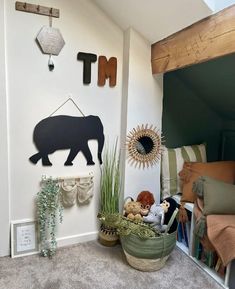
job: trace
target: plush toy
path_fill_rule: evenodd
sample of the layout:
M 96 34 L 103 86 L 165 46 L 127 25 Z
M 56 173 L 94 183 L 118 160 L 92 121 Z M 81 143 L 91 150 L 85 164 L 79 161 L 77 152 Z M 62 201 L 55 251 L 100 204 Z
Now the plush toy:
M 172 215 L 177 207 L 179 207 L 179 206 L 175 200 L 173 198 L 169 197 L 167 198 L 166 198 L 163 200 L 167 202 L 171 205 L 168 208 L 167 212 L 165 214 L 164 219 L 164 223 L 166 226 L 169 222 Z M 169 233 L 171 233 L 177 230 L 178 223 L 176 218 L 175 218 L 172 225 L 171 226 L 168 232 Z
M 167 211 L 170 205 L 168 202 L 164 201 L 162 203 L 158 205 L 155 202 L 151 207 L 148 216 L 144 216 L 143 218 L 144 222 L 151 223 L 153 223 L 153 227 L 159 231 L 162 232 L 166 231 L 167 225 L 164 224 L 164 220 L 165 214 Z
M 137 198 L 137 202 L 140 202 L 142 207 L 141 211 L 141 215 L 144 216 L 148 215 L 150 208 L 154 203 L 155 202 L 154 197 L 152 193 L 148 191 L 144 191 L 140 192 Z
M 154 223 L 153 226 L 155 228 L 161 232 L 164 232 L 166 229 L 171 217 L 173 213 L 177 207 L 177 205 L 176 201 L 172 198 L 167 198 L 163 200 L 163 201 L 160 205 L 154 204 L 151 206 L 150 211 L 148 215 L 143 217 L 144 222 L 150 223 Z M 176 230 L 177 228 L 177 222 L 175 219 L 174 221 L 170 228 L 168 232 L 170 233 Z
M 140 214 L 141 210 L 141 204 L 140 202 L 131 201 L 127 202 L 124 206 L 125 214 L 129 219 L 134 220 L 141 221 L 142 219 L 141 212 Z

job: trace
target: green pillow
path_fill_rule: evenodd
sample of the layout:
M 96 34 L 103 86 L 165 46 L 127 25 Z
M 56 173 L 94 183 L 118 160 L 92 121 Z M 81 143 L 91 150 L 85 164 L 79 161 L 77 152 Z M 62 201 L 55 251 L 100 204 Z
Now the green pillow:
M 204 215 L 221 214 L 228 214 L 230 215 L 235 214 L 235 185 L 227 183 L 205 176 L 199 178 L 197 182 L 195 183 L 194 190 L 200 197 L 204 196 L 204 206 L 203 213 Z

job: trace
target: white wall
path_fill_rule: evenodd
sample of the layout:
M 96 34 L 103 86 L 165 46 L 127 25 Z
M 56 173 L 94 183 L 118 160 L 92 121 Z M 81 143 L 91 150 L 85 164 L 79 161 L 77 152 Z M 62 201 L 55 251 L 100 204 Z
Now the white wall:
M 103 123 L 106 137 L 112 142 L 116 136 L 120 135 L 121 104 L 122 90 L 122 70 L 123 32 L 100 10 L 90 0 L 43 0 L 39 1 L 33 0 L 29 2 L 60 9 L 60 19 L 53 19 L 53 26 L 58 27 L 61 31 L 66 43 L 59 56 L 54 58 L 55 62 L 55 69 L 52 73 L 47 68 L 48 56 L 42 54 L 35 41 L 35 37 L 42 26 L 49 23 L 48 17 L 15 11 L 15 0 L 8 0 L 6 4 L 7 65 L 8 69 L 10 163 L 10 194 L 11 198 L 10 207 L 11 214 L 10 219 L 15 220 L 34 217 L 35 211 L 35 197 L 39 189 L 39 183 L 42 174 L 57 176 L 72 176 L 91 171 L 95 173 L 95 194 L 90 204 L 82 207 L 75 206 L 64 211 L 64 223 L 59 227 L 58 238 L 65 238 L 60 244 L 71 243 L 83 239 L 94 238 L 97 230 L 97 213 L 99 194 L 99 180 L 100 172 L 97 157 L 97 144 L 95 140 L 89 143 L 96 165 L 87 167 L 85 159 L 81 153 L 75 158 L 73 167 L 67 167 L 63 166 L 69 151 L 58 151 L 51 155 L 52 167 L 43 167 L 40 163 L 33 165 L 27 160 L 31 155 L 37 152 L 32 140 L 33 129 L 38 122 L 49 115 L 63 102 L 67 99 L 70 93 L 85 115 L 91 114 L 98 115 Z M 118 60 L 117 86 L 111 89 L 108 84 L 104 87 L 97 87 L 97 63 L 92 65 L 92 83 L 88 86 L 83 85 L 82 79 L 83 67 L 82 62 L 76 60 L 79 51 L 104 55 L 108 58 L 114 55 Z M 81 116 L 72 104 L 68 103 L 56 114 L 68 114 Z
M 0 133 L 5 135 L 4 151 L 5 159 L 1 165 L 1 174 L 5 172 L 7 181 L 7 168 L 9 163 L 9 181 L 6 185 L 5 195 L 1 195 L 0 211 L 1 217 L 1 230 L 4 234 L 4 238 L 0 238 L 0 247 L 3 255 L 8 253 L 9 221 L 35 217 L 35 197 L 40 188 L 39 184 L 42 174 L 54 176 L 68 176 L 93 171 L 95 175 L 95 195 L 91 202 L 88 206 L 81 207 L 75 206 L 64 211 L 64 222 L 58 229 L 59 245 L 65 245 L 95 238 L 97 231 L 97 221 L 96 217 L 98 209 L 100 172 L 97 157 L 97 144 L 94 140 L 89 142 L 96 166 L 87 167 L 85 159 L 81 153 L 75 158 L 73 167 L 67 167 L 63 166 L 69 151 L 58 151 L 50 156 L 53 167 L 43 167 L 40 163 L 33 165 L 27 159 L 37 151 L 33 143 L 32 136 L 34 127 L 39 121 L 48 116 L 71 94 L 80 108 L 86 115 L 93 114 L 100 117 L 104 125 L 106 138 L 111 144 L 116 136 L 120 137 L 124 161 L 126 152 L 124 146 L 127 132 L 138 125 L 144 123 L 152 124 L 161 129 L 162 98 L 162 76 L 153 79 L 151 68 L 151 45 L 133 29 L 129 29 L 125 34 L 100 10 L 89 0 L 53 0 L 30 1 L 32 3 L 59 8 L 61 15 L 59 19 L 53 19 L 53 26 L 60 28 L 66 44 L 58 57 L 54 57 L 55 69 L 52 73 L 47 68 L 48 56 L 42 54 L 35 41 L 35 37 L 42 26 L 48 24 L 48 17 L 15 11 L 15 1 L 9 0 L 6 4 L 6 35 L 7 99 L 4 85 L 0 87 L 4 112 L 1 116 L 3 128 Z M 117 87 L 97 87 L 97 63 L 92 65 L 92 83 L 88 86 L 83 85 L 82 80 L 83 64 L 77 61 L 77 55 L 79 51 L 104 55 L 108 58 L 114 55 L 118 60 Z M 125 180 L 124 187 L 124 195 L 134 197 L 142 190 L 151 190 L 159 200 L 160 180 L 160 164 L 145 170 L 132 168 L 126 162 L 123 167 Z M 81 115 L 71 103 L 67 103 L 57 114 Z M 0 63 L 4 64 L 4 46 L 0 46 Z M 5 73 L 3 64 L 0 69 L 0 76 L 3 84 Z M 7 162 L 7 136 L 9 140 L 9 162 Z M 8 124 L 6 110 L 6 98 L 8 102 Z M 3 29 L 1 24 L 0 37 L 3 41 Z M 8 194 L 7 184 L 10 186 Z
M 0 203 L 0 256 L 8 254 L 9 250 L 9 199 L 8 176 L 8 147 L 7 124 L 7 99 L 6 86 L 6 82 L 5 51 L 5 34 L 4 11 L 4 0 L 0 0 L 0 161 L 1 182 Z
M 162 79 L 162 75 L 158 76 L 158 79 L 153 77 L 151 69 L 151 44 L 133 29 L 129 29 L 126 33 L 125 41 L 129 41 L 129 45 L 125 45 L 129 49 L 128 58 L 123 60 L 129 63 L 129 72 L 127 86 L 127 97 L 126 101 L 127 107 L 127 133 L 139 125 L 144 124 L 154 125 L 161 130 L 162 104 L 163 90 Z M 125 197 L 130 196 L 136 197 L 141 190 L 148 190 L 154 194 L 157 202 L 159 201 L 160 193 L 160 163 L 147 169 L 139 169 L 132 166 L 126 161 L 125 176 L 124 193 Z

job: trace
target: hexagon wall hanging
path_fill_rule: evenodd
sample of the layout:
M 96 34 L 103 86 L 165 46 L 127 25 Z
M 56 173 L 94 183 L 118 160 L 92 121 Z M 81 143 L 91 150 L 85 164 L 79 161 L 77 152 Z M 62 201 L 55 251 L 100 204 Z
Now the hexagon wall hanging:
M 36 40 L 43 54 L 48 54 L 49 56 L 48 67 L 51 72 L 54 68 L 54 64 L 52 59 L 52 55 L 59 55 L 59 54 L 65 43 L 65 42 L 58 28 L 53 28 L 52 25 L 52 17 L 58 18 L 60 17 L 60 13 L 59 9 L 29 3 L 16 1 L 15 5 L 15 9 L 19 11 L 47 16 L 49 16 L 49 27 L 47 26 L 43 26 L 41 30 L 39 32 L 36 38 Z
M 49 59 L 48 64 L 49 69 L 51 72 L 54 68 L 54 63 L 52 59 L 52 55 L 59 55 L 60 51 L 61 51 L 65 44 L 65 42 L 61 33 L 59 29 L 57 28 L 52 27 L 50 22 L 50 26 L 43 26 L 39 32 L 36 38 L 36 40 L 42 52 L 42 53 L 47 54 L 49 55 Z
M 65 42 L 61 34 L 59 29 L 57 28 L 45 26 L 43 26 L 39 32 L 36 38 L 39 45 L 43 53 L 46 54 L 59 55 L 59 54 L 63 47 L 65 43 Z

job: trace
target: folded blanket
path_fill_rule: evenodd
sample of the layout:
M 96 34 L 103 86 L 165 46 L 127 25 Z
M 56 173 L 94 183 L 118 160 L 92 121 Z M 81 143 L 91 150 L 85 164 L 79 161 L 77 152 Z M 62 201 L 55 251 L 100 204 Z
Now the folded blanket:
M 195 231 L 199 232 L 200 240 L 203 246 L 205 251 L 216 251 L 220 257 L 222 261 L 224 266 L 227 266 L 235 257 L 235 215 L 209 215 L 205 217 L 202 213 L 204 204 L 202 199 L 197 198 L 194 205 L 195 225 Z M 206 224 L 205 230 L 202 230 L 202 223 L 205 218 Z
M 207 231 L 208 237 L 211 242 L 219 255 L 220 256 L 224 266 L 228 266 L 229 262 L 235 259 L 235 215 L 208 215 L 206 219 L 207 223 Z

